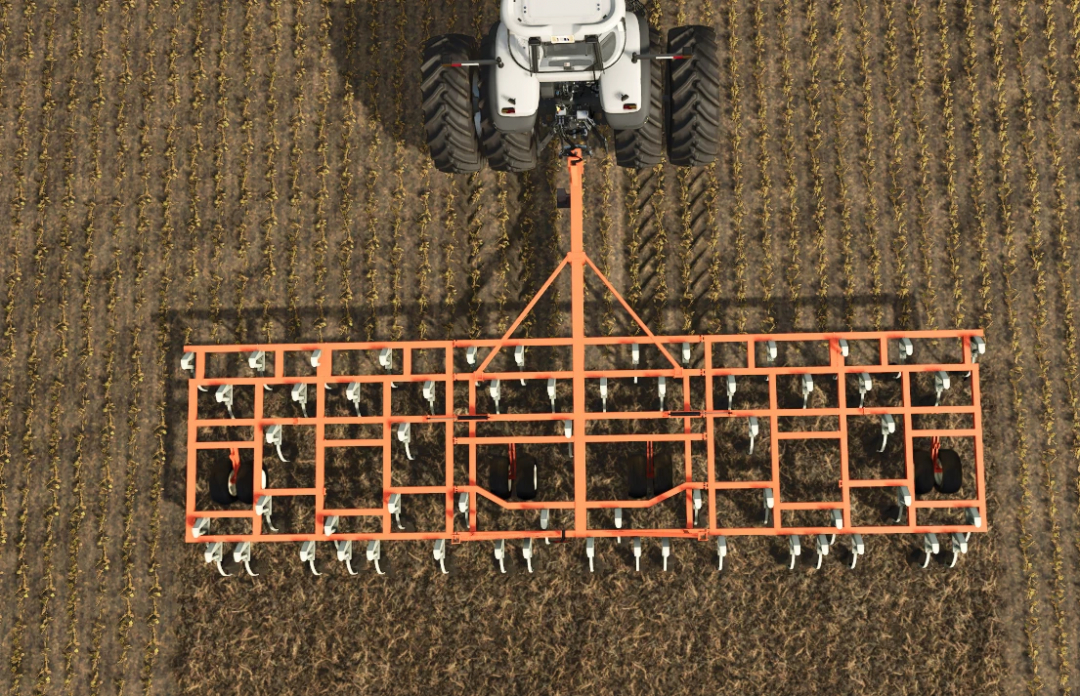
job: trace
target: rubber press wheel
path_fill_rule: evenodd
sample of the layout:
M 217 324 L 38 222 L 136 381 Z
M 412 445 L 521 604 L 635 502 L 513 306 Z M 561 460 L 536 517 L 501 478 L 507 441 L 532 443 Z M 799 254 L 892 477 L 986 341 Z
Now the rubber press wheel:
M 668 52 L 674 54 L 692 54 L 692 59 L 671 61 L 669 81 L 670 99 L 668 111 L 668 160 L 676 166 L 701 166 L 714 162 L 719 154 L 721 99 L 720 65 L 715 31 L 711 27 L 693 25 L 673 28 L 668 34 Z
M 521 454 L 517 458 L 517 477 L 515 482 L 516 488 L 516 494 L 519 499 L 524 501 L 533 500 L 537 494 L 537 460 L 533 455 Z
M 475 68 L 443 67 L 447 64 L 471 60 L 476 52 L 476 42 L 472 37 L 460 34 L 446 34 L 431 38 L 424 44 L 422 69 L 422 107 L 427 144 L 436 169 L 448 173 L 469 173 L 479 171 L 483 165 L 476 125 L 473 87 L 475 74 Z
M 493 494 L 505 500 L 510 499 L 511 491 L 509 477 L 509 458 L 505 456 L 497 456 L 490 459 L 489 489 Z
M 925 495 L 934 489 L 935 485 L 935 476 L 932 456 L 930 452 L 926 450 L 917 450 L 913 451 L 914 471 L 915 495 Z
M 671 455 L 667 453 L 659 453 L 654 456 L 654 474 L 653 485 L 654 495 L 660 495 L 670 490 L 673 486 L 673 463 Z
M 943 494 L 955 494 L 960 490 L 962 483 L 962 460 L 956 451 L 949 449 L 941 449 L 938 453 L 938 462 L 941 469 L 940 476 L 935 477 L 937 490 Z
M 649 60 L 650 90 L 649 114 L 645 122 L 640 128 L 614 131 L 615 148 L 617 164 L 622 167 L 639 169 L 651 167 L 664 162 L 664 102 L 663 98 L 664 78 L 661 61 Z M 650 53 L 662 53 L 662 48 L 659 33 L 650 28 Z
M 489 111 L 491 100 L 491 87 L 490 72 L 498 68 L 488 66 L 480 69 L 480 79 L 479 102 L 481 131 L 480 139 L 482 152 L 490 168 L 496 171 L 516 173 L 530 171 L 536 168 L 538 159 L 537 142 L 535 128 L 522 132 L 505 132 L 497 130 Z M 499 24 L 495 24 L 481 43 L 481 55 L 485 58 L 493 58 L 495 54 L 495 36 Z
M 237 499 L 245 504 L 249 505 L 253 504 L 253 484 L 254 468 L 252 464 L 244 462 L 240 466 L 237 475 L 236 487 L 237 493 Z
M 628 464 L 628 497 L 631 499 L 641 499 L 647 497 L 648 493 L 647 487 L 648 483 L 646 475 L 646 461 L 644 456 L 640 455 L 629 457 Z
M 217 458 L 211 465 L 208 478 L 209 490 L 211 499 L 215 504 L 225 506 L 230 505 L 237 499 L 229 493 L 228 482 L 232 472 L 232 463 L 226 458 Z

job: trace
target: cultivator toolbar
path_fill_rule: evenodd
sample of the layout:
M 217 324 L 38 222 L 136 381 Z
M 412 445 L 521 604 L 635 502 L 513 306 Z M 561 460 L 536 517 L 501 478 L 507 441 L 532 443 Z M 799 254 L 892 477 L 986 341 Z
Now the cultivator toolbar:
M 571 250 L 501 339 L 206 346 L 187 346 L 181 366 L 189 375 L 186 541 L 205 543 L 205 558 L 223 573 L 224 543 L 235 543 L 231 559 L 249 569 L 253 542 L 300 542 L 302 559 L 315 571 L 316 542 L 330 542 L 351 574 L 353 542 L 366 543 L 366 558 L 381 574 L 382 541 L 434 540 L 434 557 L 444 572 L 449 542 L 494 541 L 496 558 L 505 569 L 508 540 L 520 540 L 522 556 L 531 571 L 536 541 L 583 540 L 591 569 L 598 538 L 628 538 L 639 563 L 644 539 L 659 540 L 666 570 L 672 539 L 713 540 L 722 569 L 729 536 L 766 535 L 786 538 L 794 567 L 803 536 L 813 535 L 818 565 L 839 538 L 847 538 L 852 568 L 864 549 L 863 534 L 916 533 L 928 562 L 946 543 L 952 564 L 966 549 L 970 533 L 985 530 L 986 513 L 978 361 L 986 346 L 979 330 L 655 336 L 584 251 L 581 197 L 583 161 L 569 157 Z M 328 504 L 327 459 L 348 450 L 361 453 L 375 466 L 376 505 L 356 508 Z M 571 336 L 556 338 L 515 338 L 518 329 L 561 272 L 571 273 Z M 585 334 L 586 273 L 592 274 L 623 308 L 639 335 L 612 337 Z M 278 530 L 272 505 L 288 497 L 313 501 L 313 525 L 304 530 Z M 423 531 L 401 523 L 414 495 L 441 499 L 441 521 Z M 590 494 L 600 454 L 625 484 L 618 494 Z M 679 525 L 631 528 L 631 510 L 665 507 Z M 439 485 L 396 485 L 400 474 L 420 470 L 441 472 Z M 757 513 L 737 524 L 721 519 L 730 509 L 746 511 L 748 494 Z M 569 472 L 567 490 L 544 489 L 559 466 Z M 530 354 L 563 360 L 569 367 L 545 371 Z M 829 482 L 808 498 L 799 477 Z M 285 488 L 302 465 L 310 484 Z M 307 437 L 314 447 L 301 453 L 298 443 Z M 413 437 L 426 428 L 422 452 Z M 503 515 L 480 516 L 480 504 Z

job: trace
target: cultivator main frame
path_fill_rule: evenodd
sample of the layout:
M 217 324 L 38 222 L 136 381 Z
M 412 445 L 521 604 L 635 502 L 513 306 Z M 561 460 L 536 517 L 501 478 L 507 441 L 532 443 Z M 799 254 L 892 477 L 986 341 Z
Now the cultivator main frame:
M 569 157 L 571 250 L 501 338 L 477 340 L 198 346 L 185 347 L 190 368 L 187 449 L 186 540 L 190 542 L 277 542 L 442 539 L 453 543 L 482 540 L 620 537 L 708 538 L 744 535 L 808 535 L 978 532 L 987 528 L 977 347 L 982 345 L 980 330 L 801 333 L 795 334 L 654 336 L 584 252 L 581 194 L 583 163 L 580 157 Z M 974 487 L 955 499 L 910 500 L 895 524 L 854 525 L 851 491 L 868 487 L 915 491 L 914 439 L 965 439 L 971 441 Z M 268 532 L 255 505 L 239 509 L 198 510 L 196 504 L 199 453 L 205 450 L 250 450 L 254 468 L 254 497 L 313 496 L 315 527 L 303 533 Z M 671 489 L 648 499 L 588 499 L 589 444 L 626 443 L 681 443 L 684 466 Z M 573 496 L 567 500 L 506 500 L 478 484 L 478 447 L 542 445 L 572 448 Z M 813 501 L 781 499 L 781 442 L 830 439 L 839 445 L 839 501 Z M 332 448 L 369 448 L 382 454 L 382 506 L 340 510 L 326 507 L 326 458 Z M 890 417 L 902 428 L 905 476 L 892 479 L 856 479 L 849 473 L 848 419 L 861 416 Z M 718 480 L 715 431 L 721 419 L 743 419 L 749 424 L 751 417 L 768 426 L 771 475 L 761 480 Z M 314 487 L 303 488 L 261 487 L 265 430 L 274 426 L 314 426 Z M 402 426 L 441 425 L 444 432 L 445 474 L 442 486 L 393 486 L 393 448 L 402 448 Z M 482 393 L 495 380 L 552 380 L 572 384 L 571 408 L 560 412 L 492 413 L 492 400 Z M 642 411 L 591 411 L 600 380 L 636 380 L 681 385 L 681 401 L 674 408 Z M 565 338 L 513 338 L 515 332 L 558 275 L 570 270 L 572 335 Z M 592 271 L 642 332 L 639 336 L 588 336 L 585 329 L 585 274 Z M 685 500 L 685 526 L 668 528 L 598 528 L 588 525 L 589 510 L 646 508 L 678 496 Z M 726 527 L 717 526 L 717 493 L 751 489 L 772 492 L 772 520 L 760 526 Z M 560 510 L 572 513 L 572 523 L 560 529 L 478 529 L 477 502 L 481 498 L 510 511 Z M 399 532 L 388 504 L 392 495 L 443 495 L 445 519 L 442 529 Z M 911 381 L 919 373 L 969 375 L 971 402 L 963 405 L 914 406 Z M 656 348 L 666 365 L 649 369 L 586 369 L 586 349 L 628 345 Z M 495 356 L 518 347 L 570 350 L 570 370 L 488 371 Z M 369 416 L 327 416 L 328 385 L 342 388 L 351 383 L 377 386 L 382 414 Z M 252 418 L 201 417 L 198 403 L 201 390 L 214 390 L 223 385 L 254 389 Z M 777 387 L 782 377 L 805 375 L 820 384 L 836 385 L 836 406 L 827 408 L 785 408 Z M 903 403 L 894 406 L 860 408 L 848 402 L 847 378 L 863 374 L 900 381 Z M 889 347 L 905 339 L 959 342 L 962 360 L 940 364 L 889 361 Z M 273 374 L 242 377 L 206 376 L 207 358 L 212 354 L 258 352 L 273 358 Z M 264 387 L 292 386 L 304 382 L 314 401 L 304 417 L 267 417 L 264 412 Z M 726 394 L 716 386 L 731 375 L 737 380 L 768 379 L 768 408 L 726 410 Z M 378 373 L 333 374 L 336 351 L 384 351 L 389 348 L 399 370 Z M 439 384 L 443 395 L 434 413 L 393 413 L 392 388 Z M 814 366 L 780 366 L 760 358 L 774 344 L 827 345 L 828 363 Z M 591 433 L 591 425 L 603 421 L 640 421 L 657 419 L 676 420 L 679 432 L 623 434 Z M 554 435 L 480 435 L 477 429 L 482 423 L 552 422 Z M 330 517 L 368 516 L 381 520 L 381 531 L 325 534 L 324 521 Z M 914 416 L 957 413 L 971 428 L 915 430 Z M 199 441 L 199 428 L 250 427 L 252 438 L 238 441 Z M 368 439 L 329 439 L 326 427 L 343 425 L 378 426 L 382 435 Z M 808 416 L 835 418 L 836 430 L 792 430 L 781 427 L 781 419 Z M 938 507 L 969 513 L 966 523 L 919 524 L 918 512 Z M 285 374 L 287 353 L 316 354 L 314 375 L 292 376 Z M 725 344 L 745 346 L 744 366 L 714 366 L 714 349 Z M 251 533 L 219 535 L 205 525 L 219 518 L 250 519 Z M 783 526 L 785 511 L 822 511 L 820 526 Z M 874 359 L 859 365 L 845 356 L 847 345 L 868 340 L 876 346 Z M 416 351 L 440 352 L 443 370 L 413 372 Z M 468 446 L 468 481 L 455 477 L 455 446 Z M 686 348 L 703 351 L 703 367 L 688 367 L 675 357 Z M 456 514 L 461 494 L 468 495 L 467 522 Z M 469 349 L 475 349 L 471 371 L 458 371 Z M 695 475 L 694 462 L 704 458 L 706 476 Z M 468 399 L 460 398 L 454 385 L 466 385 Z M 701 506 L 700 525 L 695 524 L 695 498 Z M 423 457 L 430 463 L 434 454 L 429 446 Z

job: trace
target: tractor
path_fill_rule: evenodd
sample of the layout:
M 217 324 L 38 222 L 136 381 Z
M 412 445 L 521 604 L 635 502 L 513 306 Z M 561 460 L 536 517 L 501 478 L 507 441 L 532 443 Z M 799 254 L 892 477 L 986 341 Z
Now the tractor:
M 715 30 L 705 26 L 674 27 L 668 34 L 666 53 L 659 32 L 649 24 L 639 2 L 622 0 L 501 0 L 500 17 L 478 46 L 472 35 L 446 34 L 430 38 L 423 47 L 422 82 L 424 126 L 428 146 L 436 169 L 449 173 L 479 172 L 486 162 L 495 171 L 522 172 L 534 169 L 548 144 L 557 138 L 560 157 L 576 150 L 589 155 L 595 147 L 606 148 L 608 141 L 596 132 L 599 125 L 611 127 L 618 166 L 647 169 L 666 160 L 677 166 L 701 166 L 715 161 L 719 151 L 720 71 Z

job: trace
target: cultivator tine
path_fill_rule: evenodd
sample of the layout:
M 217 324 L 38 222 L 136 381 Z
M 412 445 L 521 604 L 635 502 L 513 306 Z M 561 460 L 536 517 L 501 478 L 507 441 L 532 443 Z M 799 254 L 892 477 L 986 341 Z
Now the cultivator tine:
M 372 540 L 367 543 L 366 554 L 367 561 L 373 564 L 378 575 L 382 575 L 386 572 L 380 567 L 381 555 L 381 544 L 380 540 Z
M 772 488 L 762 489 L 763 496 L 764 518 L 764 524 L 767 525 L 769 524 L 771 510 L 774 508 L 774 493 Z
M 388 503 L 388 512 L 393 515 L 397 529 L 402 531 L 406 528 L 401 524 L 402 501 L 402 497 L 400 493 L 394 493 L 389 496 Z
M 718 558 L 718 571 L 723 571 L 724 560 L 728 554 L 728 549 L 725 535 L 721 535 L 716 538 L 716 542 Z
M 514 356 L 514 360 L 519 370 L 524 370 L 525 362 L 525 346 L 521 345 L 515 346 Z M 521 386 L 526 386 L 526 381 L 521 377 L 520 382 Z
M 495 542 L 494 555 L 496 561 L 498 562 L 501 574 L 506 574 L 505 560 L 506 560 L 506 541 L 501 539 Z
M 841 510 L 834 509 L 829 512 L 834 526 L 838 529 L 843 529 L 843 514 Z M 830 545 L 835 544 L 837 534 L 833 533 L 829 540 Z
M 748 422 L 749 437 L 750 439 L 748 455 L 753 455 L 754 451 L 755 440 L 759 433 L 759 423 L 758 418 L 754 416 L 750 416 Z
M 242 563 L 249 576 L 254 577 L 259 576 L 251 570 L 250 564 L 252 547 L 251 542 L 245 541 L 237 544 L 233 552 L 233 561 L 238 564 Z
M 259 496 L 255 508 L 256 514 L 263 518 L 266 524 L 271 531 L 277 533 L 279 530 L 272 524 L 273 498 L 269 495 L 264 494 Z
M 898 344 L 898 363 L 902 365 L 913 355 L 913 345 L 910 339 L 905 337 L 899 339 Z M 902 376 L 902 372 L 898 372 L 896 376 L 896 380 L 900 380 Z
M 970 340 L 970 352 L 971 362 L 974 364 L 978 363 L 980 357 L 985 354 L 986 346 L 985 341 L 982 337 L 974 336 Z M 965 378 L 970 378 L 972 374 L 970 370 L 965 374 Z
M 851 534 L 852 550 L 852 558 L 850 568 L 855 569 L 858 557 L 865 554 L 865 545 L 861 534 Z
M 500 379 L 493 380 L 489 386 L 489 393 L 494 402 L 496 415 L 500 413 L 499 406 L 501 391 Z
M 207 543 L 204 553 L 204 561 L 207 563 L 214 563 L 220 575 L 224 577 L 231 577 L 230 573 L 225 572 L 222 566 L 223 556 L 223 543 L 219 541 Z
M 310 356 L 310 363 L 311 367 L 317 370 L 319 368 L 322 356 L 322 349 L 315 349 Z M 325 391 L 333 391 L 334 385 L 328 382 L 324 382 L 323 384 Z
M 300 405 L 304 417 L 307 418 L 306 407 L 308 396 L 307 383 L 299 383 L 294 385 L 291 390 L 291 400 Z
M 397 428 L 397 438 L 404 446 L 408 461 L 416 460 L 409 447 L 411 440 L 411 424 L 407 422 L 401 422 Z
M 689 367 L 691 358 L 691 348 L 689 342 L 682 342 L 682 362 L 685 367 Z
M 225 405 L 230 418 L 236 418 L 233 412 L 234 396 L 234 392 L 233 385 L 229 384 L 225 384 L 218 387 L 215 393 L 215 399 L 217 402 Z
M 809 398 L 814 390 L 814 384 L 812 375 L 808 374 L 803 374 L 801 379 L 803 403 L 802 409 L 808 409 Z
M 603 376 L 600 380 L 600 390 L 602 401 L 602 408 L 603 412 L 607 413 L 608 385 L 608 378 Z
M 642 553 L 642 539 L 639 537 L 635 537 L 632 542 L 632 546 L 635 563 L 635 571 L 640 572 L 640 561 Z
M 768 340 L 765 344 L 765 357 L 766 365 L 770 367 L 774 366 L 778 355 L 777 344 L 775 340 Z M 767 383 L 770 378 L 767 374 L 764 379 Z
M 379 354 L 379 364 L 384 368 L 387 373 L 391 373 L 393 368 L 393 354 L 391 348 L 383 348 Z M 396 383 L 390 382 L 391 388 L 395 388 L 397 387 Z
M 279 459 L 282 463 L 288 463 L 288 460 L 283 455 L 281 447 L 283 443 L 283 435 L 282 426 L 278 424 L 274 424 L 267 427 L 265 433 L 265 439 L 267 444 L 274 445 Z
M 299 553 L 301 562 L 307 564 L 313 575 L 320 576 L 321 574 L 316 567 L 315 560 L 316 541 L 308 541 L 302 542 Z
M 921 568 L 928 568 L 931 556 L 939 554 L 940 546 L 936 533 L 925 533 L 923 536 L 923 541 L 922 548 L 925 556 Z
M 667 538 L 663 538 L 661 542 L 662 568 L 665 573 L 668 569 L 668 559 L 671 555 L 671 541 Z
M 549 526 L 550 520 L 550 510 L 546 509 L 542 509 L 540 512 L 540 526 L 542 530 L 547 530 Z M 549 537 L 544 537 L 545 545 L 550 545 L 551 542 Z
M 248 354 L 247 359 L 249 368 L 261 376 L 265 374 L 266 368 L 266 353 L 261 350 L 257 350 Z M 267 384 L 263 385 L 265 391 L 271 391 L 272 387 Z
M 950 389 L 951 385 L 950 375 L 944 371 L 938 371 L 935 375 L 935 407 L 941 406 L 941 398 L 944 392 Z
M 632 366 L 634 370 L 638 369 L 640 360 L 640 346 L 637 344 L 633 344 L 631 349 L 632 357 Z M 635 384 L 639 383 L 636 374 L 633 378 Z
M 965 511 L 965 516 L 968 524 L 973 526 L 978 529 L 982 529 L 982 519 L 978 508 L 967 508 Z M 965 532 L 965 542 L 970 539 L 971 532 Z
M 728 375 L 726 378 L 726 391 L 728 403 L 727 411 L 733 410 L 733 398 L 736 392 L 737 386 L 735 375 Z
M 595 572 L 594 560 L 595 556 L 595 538 L 590 537 L 586 539 L 586 554 L 589 566 L 590 573 Z
M 351 561 L 353 556 L 353 542 L 350 540 L 339 540 L 334 542 L 337 560 L 341 562 L 345 563 L 347 571 L 350 575 L 358 575 L 357 571 L 354 571 L 351 565 Z
M 831 545 L 828 537 L 823 534 L 816 535 L 816 541 L 815 546 L 817 554 L 816 568 L 820 570 L 824 556 L 827 556 Z
M 556 380 L 550 377 L 547 381 L 547 392 L 549 400 L 550 400 L 552 413 L 556 413 Z
M 910 490 L 907 486 L 901 486 L 897 488 L 897 496 L 898 512 L 895 522 L 900 523 L 902 519 L 905 507 L 910 507 L 912 502 L 912 498 Z
M 703 497 L 703 492 L 699 489 L 695 489 L 692 493 L 693 517 L 693 522 L 695 527 L 697 526 L 699 514 L 704 504 Z
M 964 534 L 958 533 L 953 533 L 950 535 L 952 555 L 951 561 L 949 567 L 954 568 L 958 559 L 961 554 L 966 554 L 968 549 L 968 541 Z
M 203 536 L 209 533 L 210 518 L 202 517 L 196 519 L 192 527 L 192 537 L 197 538 Z
M 361 396 L 361 382 L 352 382 L 347 385 L 345 393 L 347 400 L 353 404 L 357 417 L 362 417 L 361 406 L 360 408 Z
M 527 538 L 523 540 L 522 549 L 522 555 L 527 565 L 527 570 L 530 575 L 533 571 L 532 565 L 533 549 L 533 538 Z
M 435 390 L 435 382 L 432 380 L 428 380 L 424 382 L 422 390 L 423 398 L 429 403 L 431 415 L 435 415 L 435 403 L 436 399 Z
M 857 378 L 857 382 L 860 398 L 859 407 L 860 409 L 864 408 L 866 394 L 871 391 L 873 382 L 869 373 L 864 372 L 859 374 Z
M 882 414 L 880 422 L 880 430 L 882 437 L 882 444 L 878 451 L 879 453 L 883 453 L 885 451 L 888 441 L 888 436 L 896 432 L 896 425 L 893 416 L 886 414 Z
M 790 558 L 789 570 L 794 570 L 797 557 L 801 556 L 801 541 L 798 535 L 790 535 L 788 538 L 788 542 Z
M 666 393 L 666 378 L 662 376 L 658 378 L 659 407 L 658 410 L 663 412 Z
M 442 574 L 449 574 L 445 564 L 447 554 L 446 547 L 446 539 L 437 539 L 434 543 L 433 555 L 434 559 L 439 565 Z

